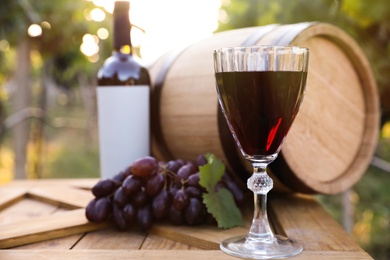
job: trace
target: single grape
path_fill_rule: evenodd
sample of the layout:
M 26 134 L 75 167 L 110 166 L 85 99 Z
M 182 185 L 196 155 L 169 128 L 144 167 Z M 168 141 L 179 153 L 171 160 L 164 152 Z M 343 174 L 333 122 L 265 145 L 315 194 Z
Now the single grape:
M 185 188 L 185 190 L 189 197 L 196 198 L 202 198 L 202 191 L 198 188 L 193 186 L 189 186 Z
M 176 210 L 181 211 L 182 211 L 188 206 L 189 202 L 189 197 L 184 189 L 180 189 L 174 194 L 173 199 L 173 205 Z
M 133 175 L 129 175 L 124 181 L 122 185 L 123 193 L 128 196 L 130 196 L 134 194 L 140 189 L 142 185 L 142 180 L 137 177 Z
M 193 174 L 193 169 L 191 165 L 185 164 L 187 165 L 184 165 L 178 170 L 177 175 L 181 180 L 187 180 L 189 176 Z
M 208 163 L 208 162 L 205 156 L 203 155 L 199 155 L 197 158 L 196 163 L 198 167 L 203 166 Z
M 140 187 L 142 188 L 136 192 L 131 198 L 131 200 L 135 206 L 140 207 L 144 205 L 148 202 L 148 197 L 146 191 L 144 187 Z
M 172 199 L 171 195 L 166 189 L 162 189 L 153 200 L 152 204 L 152 208 L 153 216 L 157 219 L 162 219 L 168 214 Z
M 187 161 L 186 164 L 188 166 L 190 166 L 191 170 L 191 174 L 193 174 L 197 172 L 198 171 L 198 167 L 195 163 L 191 161 Z
M 184 215 L 183 211 L 180 211 L 178 210 L 172 205 L 170 208 L 168 215 L 169 222 L 175 225 L 180 225 L 184 223 Z
M 118 173 L 112 177 L 112 180 L 118 184 L 118 183 L 122 183 L 127 176 L 126 177 L 125 171 L 122 171 Z
M 188 207 L 186 208 L 184 218 L 185 216 L 185 222 L 190 225 L 194 225 L 200 223 L 203 213 L 202 202 L 201 202 L 196 198 L 190 198 L 190 201 Z
M 123 189 L 122 187 L 119 187 L 116 191 L 114 195 L 113 200 L 114 204 L 116 204 L 119 208 L 123 208 L 127 203 L 129 201 L 128 196 L 124 194 Z
M 152 211 L 150 205 L 145 205 L 138 210 L 137 217 L 137 223 L 140 227 L 140 228 L 144 230 L 148 230 L 152 227 L 153 223 L 153 218 Z
M 94 206 L 95 210 L 94 211 L 94 222 L 95 222 L 99 223 L 104 221 L 107 220 L 111 213 L 112 209 L 112 204 L 110 199 L 106 197 L 98 198 Z
M 181 166 L 182 165 L 177 162 L 177 161 L 172 160 L 168 161 L 168 162 L 165 167 L 167 167 L 165 168 L 172 172 L 177 173 L 177 172 Z
M 122 211 L 119 207 L 114 204 L 113 207 L 113 214 L 114 222 L 116 226 L 118 229 L 123 231 L 128 230 L 130 225 L 128 223 L 124 217 Z
M 95 206 L 97 199 L 96 197 L 95 199 L 91 200 L 88 204 L 86 208 L 85 214 L 87 219 L 92 222 L 95 222 Z
M 129 223 L 131 223 L 136 220 L 137 212 L 137 210 L 135 206 L 130 203 L 129 203 L 125 205 L 122 211 L 122 214 L 125 220 Z
M 191 186 L 199 188 L 201 187 L 199 183 L 200 179 L 200 172 L 197 172 L 193 174 L 188 177 L 186 184 L 189 186 Z
M 186 162 L 182 159 L 177 159 L 176 161 L 179 165 L 180 167 L 179 168 L 184 165 L 185 165 Z
M 146 192 L 148 196 L 152 198 L 158 194 L 162 189 L 164 186 L 165 179 L 163 174 L 157 174 L 155 175 L 147 181 L 146 186 Z
M 158 171 L 159 167 L 159 163 L 158 162 L 155 158 L 150 156 L 146 156 L 146 157 L 141 158 L 134 161 L 130 168 L 131 173 L 136 176 L 141 177 L 147 178 L 151 177 L 154 173 Z
M 117 184 L 111 179 L 102 179 L 92 187 L 92 192 L 94 196 L 98 198 L 105 197 L 111 194 L 116 190 L 117 186 Z

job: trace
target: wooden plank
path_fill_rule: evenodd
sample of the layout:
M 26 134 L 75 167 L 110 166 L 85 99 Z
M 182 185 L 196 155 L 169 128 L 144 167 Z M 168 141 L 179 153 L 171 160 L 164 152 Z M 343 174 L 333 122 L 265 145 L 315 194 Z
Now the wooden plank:
M 245 234 L 248 232 L 249 228 L 247 227 L 238 227 L 230 229 L 222 230 L 214 226 L 201 225 L 199 226 L 188 226 L 156 225 L 152 230 L 153 234 L 182 243 L 188 244 L 202 249 L 210 250 L 214 250 L 219 249 L 219 245 L 221 241 L 229 237 L 234 236 Z
M 198 248 L 187 243 L 187 244 L 178 242 L 158 236 L 153 234 L 149 234 L 145 232 L 137 231 L 127 231 L 125 232 L 119 231 L 113 227 L 108 229 L 100 230 L 88 233 L 74 246 L 73 250 L 90 249 L 114 249 L 121 250 L 125 249 L 132 250 L 140 250 L 163 249 L 180 250 L 187 249 L 185 250 L 200 249 Z
M 83 208 L 86 207 L 89 202 L 94 198 L 93 194 L 89 191 L 65 186 L 51 186 L 47 187 L 39 186 L 41 187 L 36 187 L 28 191 L 28 196 L 54 205 L 58 207 L 69 209 Z
M 310 197 L 304 196 L 284 196 L 272 198 L 269 204 L 269 216 L 276 230 L 287 234 L 287 236 L 300 242 L 306 250 L 313 251 L 355 251 L 359 252 L 363 251 L 357 244 L 342 228 L 317 202 Z
M 47 179 L 43 180 L 26 180 L 14 181 L 0 189 L 0 248 L 8 248 L 43 241 L 107 227 L 107 223 L 100 224 L 90 223 L 85 218 L 84 208 L 93 197 L 90 190 L 94 184 L 99 180 L 95 179 L 72 179 L 64 180 Z M 68 212 L 64 212 L 63 209 L 77 209 L 82 208 L 78 211 Z M 78 240 L 64 244 L 73 246 Z M 57 242 L 53 244 L 62 247 Z M 39 243 L 35 245 L 39 247 Z
M 0 227 L 15 223 L 22 221 L 29 221 L 31 225 L 36 219 L 47 215 L 52 214 L 58 210 L 58 208 L 52 205 L 47 204 L 39 201 L 27 198 L 25 198 L 4 209 L 0 213 Z
M 8 248 L 16 246 L 65 236 L 100 229 L 108 226 L 108 223 L 102 223 L 100 224 L 88 222 L 85 216 L 85 209 L 78 209 L 65 212 L 62 212 L 43 217 L 38 218 L 32 221 L 31 219 L 24 221 L 12 223 L 0 226 L 0 248 Z
M 1 187 L 0 190 L 0 210 L 1 210 L 21 200 L 25 197 L 27 190 L 26 188 L 11 188 L 7 186 L 8 187 Z
M 141 247 L 140 250 L 199 250 L 199 248 L 192 246 L 191 245 L 178 242 L 158 236 L 153 234 L 149 234 L 146 238 Z
M 12 250 L 35 250 L 39 249 L 44 250 L 54 250 L 52 249 L 61 250 L 67 250 L 72 249 L 77 242 L 85 235 L 83 234 L 75 234 L 77 235 L 72 235 L 58 238 L 50 239 L 39 242 L 13 247 Z
M 0 259 L 15 260 L 23 260 L 27 259 L 42 260 L 52 259 L 61 260 L 69 259 L 86 260 L 94 259 L 95 260 L 125 260 L 130 259 L 134 260 L 147 259 L 160 259 L 181 260 L 185 259 L 198 260 L 214 260 L 237 259 L 237 258 L 229 256 L 218 250 L 194 250 L 190 251 L 186 250 L 108 250 L 2 250 L 0 253 Z M 298 260 L 363 260 L 372 259 L 366 252 L 346 252 L 324 251 L 303 251 L 303 252 L 291 259 Z
M 113 227 L 88 233 L 73 247 L 78 250 L 83 249 L 121 249 L 134 250 L 140 249 L 144 241 L 147 234 L 139 232 L 132 231 L 122 232 Z

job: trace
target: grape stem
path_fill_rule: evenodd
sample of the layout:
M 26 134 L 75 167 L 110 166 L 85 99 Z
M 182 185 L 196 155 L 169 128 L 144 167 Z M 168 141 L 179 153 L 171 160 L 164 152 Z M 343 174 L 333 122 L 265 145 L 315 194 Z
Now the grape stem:
M 179 178 L 176 173 L 166 168 L 166 166 L 161 166 L 160 164 L 159 168 L 163 171 L 158 174 L 168 174 L 168 176 L 173 177 L 175 181 L 179 181 L 181 180 L 183 185 L 184 184 L 188 181 L 186 180 L 184 181 Z

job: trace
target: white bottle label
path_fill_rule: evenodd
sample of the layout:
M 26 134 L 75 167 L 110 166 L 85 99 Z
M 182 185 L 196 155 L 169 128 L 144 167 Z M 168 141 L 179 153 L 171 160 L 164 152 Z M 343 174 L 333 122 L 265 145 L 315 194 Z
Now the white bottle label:
M 97 93 L 98 118 L 99 130 L 100 162 L 100 173 L 102 178 L 110 178 L 121 171 L 125 170 L 129 166 L 137 159 L 150 154 L 150 99 L 150 86 L 97 86 Z

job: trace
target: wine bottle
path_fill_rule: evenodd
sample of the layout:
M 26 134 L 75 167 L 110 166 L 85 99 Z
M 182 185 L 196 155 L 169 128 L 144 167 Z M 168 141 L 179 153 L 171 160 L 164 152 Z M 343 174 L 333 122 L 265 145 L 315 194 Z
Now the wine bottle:
M 149 74 L 146 68 L 142 66 L 141 61 L 133 55 L 133 48 L 131 44 L 130 32 L 131 28 L 129 17 L 130 2 L 126 1 L 116 1 L 113 14 L 113 50 L 112 54 L 104 63 L 98 72 L 97 76 L 98 80 L 97 93 L 100 157 L 100 172 L 102 178 L 109 178 L 123 170 L 131 164 L 136 159 L 150 154 L 150 79 Z

